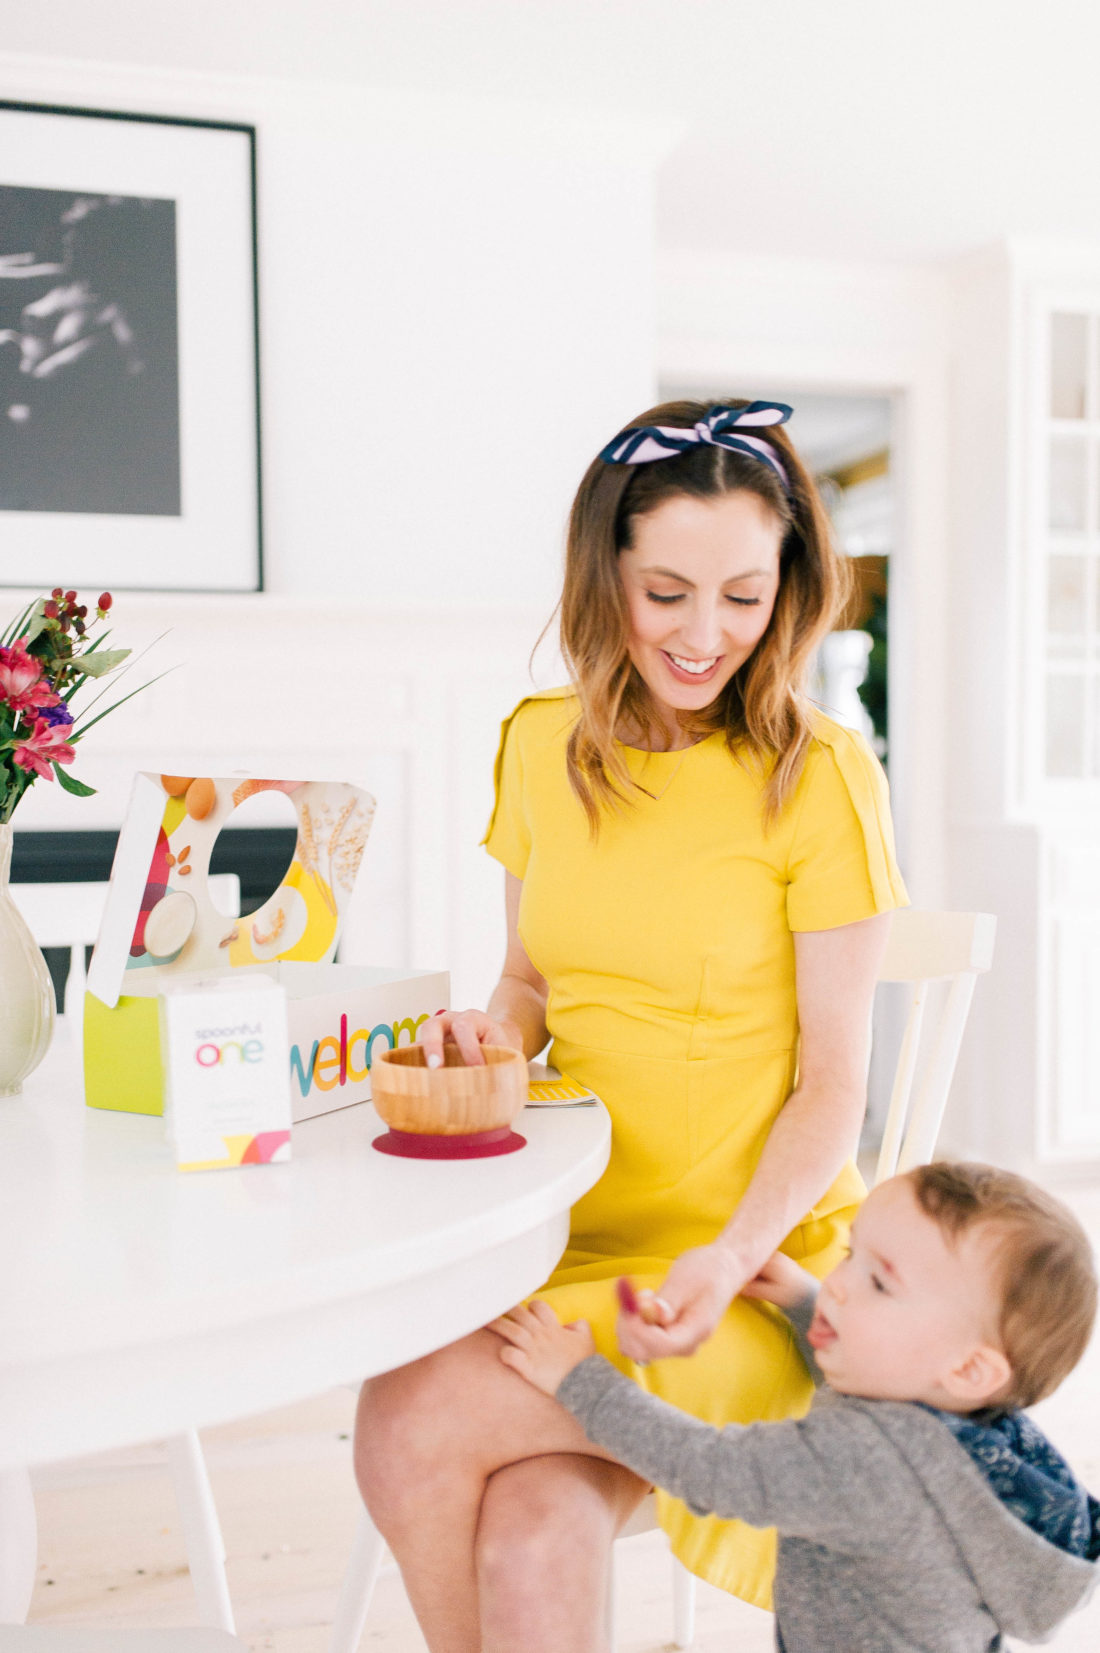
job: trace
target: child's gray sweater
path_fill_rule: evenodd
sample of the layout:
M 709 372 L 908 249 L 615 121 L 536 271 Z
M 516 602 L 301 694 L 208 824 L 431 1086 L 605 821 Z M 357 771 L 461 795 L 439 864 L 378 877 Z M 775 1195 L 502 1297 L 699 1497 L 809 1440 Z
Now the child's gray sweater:
M 1055 1547 L 1004 1505 L 970 1456 L 935 1413 L 914 1403 L 865 1400 L 820 1389 L 805 1419 L 714 1429 L 647 1394 L 599 1356 L 591 1356 L 566 1376 L 556 1396 L 579 1420 L 590 1438 L 640 1475 L 683 1500 L 691 1510 L 780 1530 L 775 1597 L 778 1647 L 785 1653 L 988 1653 L 1003 1646 L 1002 1634 L 1040 1641 L 1089 1594 L 1099 1565 Z

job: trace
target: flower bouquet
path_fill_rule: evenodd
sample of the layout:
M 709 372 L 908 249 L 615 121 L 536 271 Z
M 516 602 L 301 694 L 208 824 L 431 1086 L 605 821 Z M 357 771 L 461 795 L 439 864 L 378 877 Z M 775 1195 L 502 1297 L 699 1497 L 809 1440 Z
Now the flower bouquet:
M 47 597 L 29 605 L 0 638 L 0 824 L 9 822 L 17 803 L 36 778 L 54 779 L 75 796 L 88 796 L 94 790 L 68 773 L 66 767 L 76 759 L 76 744 L 92 725 L 131 696 L 125 696 L 93 717 L 76 720 L 69 704 L 88 680 L 108 676 L 131 654 L 129 649 L 105 649 L 106 631 L 89 640 L 96 623 L 106 620 L 113 603 L 110 593 L 100 595 L 93 620 L 88 620 L 88 606 L 78 603 L 76 591 L 63 592 L 59 586 Z
M 56 779 L 66 792 L 86 797 L 95 790 L 68 773 L 78 742 L 94 724 L 148 684 L 144 684 L 89 717 L 105 689 L 75 716 L 70 703 L 84 686 L 115 671 L 132 651 L 104 647 L 109 631 L 95 629 L 107 619 L 113 603 L 110 593 L 100 595 L 93 619 L 74 591 L 57 588 L 49 596 L 30 603 L 0 638 L 0 1096 L 19 1093 L 23 1078 L 38 1064 L 48 1045 L 54 1020 L 53 988 L 45 963 L 9 893 L 8 880 L 12 843 L 11 817 L 20 799 L 37 778 Z

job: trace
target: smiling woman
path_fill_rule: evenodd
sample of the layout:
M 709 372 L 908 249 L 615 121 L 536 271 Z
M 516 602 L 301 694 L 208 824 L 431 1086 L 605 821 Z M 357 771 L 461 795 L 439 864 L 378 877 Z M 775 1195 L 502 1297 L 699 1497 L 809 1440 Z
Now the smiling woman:
M 583 478 L 570 521 L 560 634 L 572 684 L 525 700 L 504 725 L 487 848 L 505 867 L 508 945 L 502 977 L 486 1009 L 443 1013 L 419 1029 L 429 1066 L 441 1063 L 448 1040 L 474 1065 L 484 1044 L 512 1046 L 534 1057 L 552 1037 L 551 1062 L 606 1102 L 614 1130 L 605 1176 L 573 1209 L 567 1250 L 540 1294 L 562 1321 L 588 1320 L 597 1347 L 635 1382 L 714 1425 L 781 1418 L 806 1409 L 811 1384 L 781 1323 L 741 1291 L 778 1246 L 819 1276 L 837 1261 L 863 1187 L 851 1159 L 864 1105 L 869 1008 L 889 910 L 906 900 L 894 858 L 883 776 L 863 740 L 819 714 L 804 694 L 805 672 L 842 599 L 843 575 L 813 483 L 782 428 L 791 411 L 775 403 L 672 403 L 647 411 L 602 451 Z M 398 1562 L 432 1653 L 556 1653 L 598 1645 L 608 1546 L 647 1484 L 590 1442 L 570 1416 L 500 1363 L 500 1338 L 489 1329 L 363 1388 L 357 1439 L 360 1488 Z M 679 1560 L 711 1582 L 761 1605 L 769 1604 L 774 1535 L 709 1518 L 660 1493 L 658 1514 Z M 660 1318 L 620 1311 L 615 1281 L 628 1274 Z
M 812 736 L 809 715 L 800 692 L 814 654 L 847 596 L 849 572 L 834 546 L 829 522 L 815 485 L 783 428 L 792 411 L 782 403 L 734 402 L 713 407 L 683 399 L 650 409 L 600 455 L 583 478 L 571 518 L 562 606 L 562 645 L 584 711 L 570 744 L 570 781 L 593 826 L 598 828 L 598 807 L 630 793 L 633 784 L 618 754 L 616 740 L 659 751 L 684 746 L 718 730 L 770 768 L 764 807 L 770 817 L 786 802 Z M 665 628 L 652 617 L 662 610 L 684 612 Z M 740 615 L 742 623 L 718 622 L 722 611 Z

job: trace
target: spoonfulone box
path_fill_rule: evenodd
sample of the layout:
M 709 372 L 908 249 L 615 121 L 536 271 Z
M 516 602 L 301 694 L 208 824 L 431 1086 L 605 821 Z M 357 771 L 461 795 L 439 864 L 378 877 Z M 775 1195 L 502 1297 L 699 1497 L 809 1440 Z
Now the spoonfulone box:
M 84 1021 L 85 1101 L 94 1107 L 161 1115 L 165 1104 L 163 1032 L 158 998 L 169 985 L 191 975 L 230 979 L 246 989 L 249 975 L 266 975 L 285 990 L 287 1006 L 286 1066 L 295 1121 L 370 1098 L 370 1066 L 376 1049 L 414 1041 L 420 1023 L 449 1004 L 448 973 L 337 965 L 332 962 L 374 812 L 374 798 L 346 782 L 179 776 L 139 772 L 119 838 L 104 915 L 89 972 Z M 239 803 L 266 790 L 287 794 L 298 819 L 298 833 L 293 858 L 278 887 L 256 912 L 230 919 L 213 904 L 207 882 L 213 845 Z
M 178 1169 L 190 1171 L 277 1162 L 290 1158 L 291 1112 L 287 1049 L 286 991 L 269 976 L 250 973 L 243 981 L 230 977 L 185 978 L 166 984 L 158 997 L 162 1055 L 165 1076 L 168 1132 Z

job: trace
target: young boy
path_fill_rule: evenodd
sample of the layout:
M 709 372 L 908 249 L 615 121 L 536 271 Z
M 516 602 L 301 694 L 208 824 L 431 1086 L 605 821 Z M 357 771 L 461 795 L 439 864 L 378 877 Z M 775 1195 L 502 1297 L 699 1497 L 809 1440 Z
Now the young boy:
M 506 1341 L 501 1360 L 574 1412 L 591 1440 L 698 1512 L 779 1529 L 775 1604 L 780 1653 L 984 1653 L 1003 1647 L 1002 1634 L 1040 1641 L 1086 1597 L 1098 1573 L 1100 1510 L 1038 1429 L 1020 1410 L 1053 1391 L 1084 1352 L 1096 1312 L 1097 1284 L 1087 1237 L 1066 1208 L 1018 1176 L 984 1166 L 937 1163 L 889 1180 L 870 1193 L 854 1224 L 849 1255 L 822 1284 L 778 1252 L 745 1291 L 785 1310 L 821 1387 L 806 1418 L 715 1430 L 646 1393 L 596 1353 L 586 1322 L 561 1327 L 545 1303 L 519 1308 L 492 1326 Z

